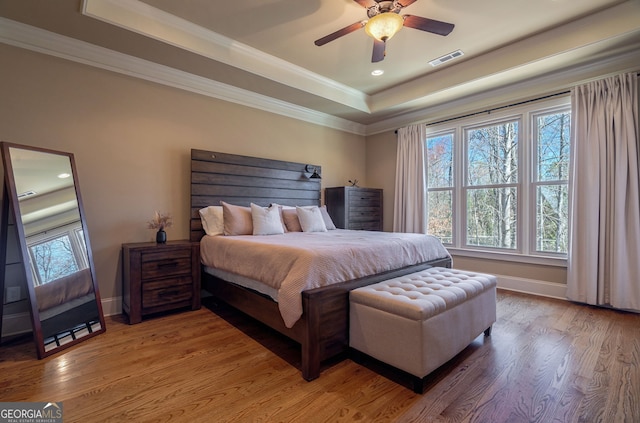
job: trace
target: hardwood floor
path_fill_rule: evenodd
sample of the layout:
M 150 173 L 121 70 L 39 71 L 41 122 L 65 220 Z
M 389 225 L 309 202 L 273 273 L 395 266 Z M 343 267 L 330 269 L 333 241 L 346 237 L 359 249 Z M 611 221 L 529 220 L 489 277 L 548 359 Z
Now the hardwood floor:
M 428 377 L 424 395 L 414 394 L 406 377 L 370 359 L 363 367 L 347 359 L 324 369 L 320 378 L 310 383 L 300 377 L 297 345 L 234 311 L 207 301 L 201 310 L 159 316 L 130 327 L 121 316 L 107 318 L 107 332 L 59 354 L 40 361 L 30 340 L 0 346 L 0 401 L 63 401 L 64 423 L 75 422 L 341 422 L 640 422 L 640 315 L 614 311 L 504 291 L 498 291 L 498 318 L 490 338 L 478 337 L 467 349 Z

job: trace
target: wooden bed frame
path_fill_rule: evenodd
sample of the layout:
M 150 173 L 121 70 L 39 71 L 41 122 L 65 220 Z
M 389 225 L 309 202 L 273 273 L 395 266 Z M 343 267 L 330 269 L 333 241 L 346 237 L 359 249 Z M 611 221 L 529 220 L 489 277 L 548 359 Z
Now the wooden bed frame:
M 287 328 L 284 324 L 276 302 L 264 295 L 202 272 L 202 287 L 217 298 L 301 344 L 301 369 L 303 378 L 309 381 L 319 377 L 322 362 L 340 355 L 348 350 L 349 291 L 353 289 L 434 266 L 451 267 L 451 260 L 446 258 L 337 284 L 302 292 L 303 315 L 292 328 Z M 222 201 L 247 206 L 252 202 L 267 207 L 271 202 L 285 205 L 320 205 L 321 195 L 321 184 L 319 179 L 309 179 L 310 174 L 305 171 L 306 164 L 265 159 L 193 149 L 191 153 L 191 241 L 199 241 L 204 234 L 198 210 L 206 206 L 217 205 Z M 321 174 L 321 166 L 309 165 L 316 168 Z

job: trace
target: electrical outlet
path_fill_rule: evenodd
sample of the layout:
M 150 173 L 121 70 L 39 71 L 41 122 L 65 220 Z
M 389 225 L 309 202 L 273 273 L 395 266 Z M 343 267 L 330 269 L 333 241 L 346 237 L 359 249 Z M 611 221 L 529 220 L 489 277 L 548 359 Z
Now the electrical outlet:
M 6 293 L 5 300 L 7 303 L 20 301 L 21 297 L 21 290 L 19 286 L 17 287 L 7 287 L 6 289 Z

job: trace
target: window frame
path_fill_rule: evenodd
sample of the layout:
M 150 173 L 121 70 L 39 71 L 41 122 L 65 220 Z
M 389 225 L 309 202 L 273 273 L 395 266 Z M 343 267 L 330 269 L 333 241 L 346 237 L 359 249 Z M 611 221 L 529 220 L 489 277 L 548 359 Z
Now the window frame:
M 571 112 L 570 104 L 550 107 L 531 113 L 530 118 L 531 131 L 530 138 L 532 143 L 531 152 L 532 156 L 530 161 L 531 165 L 529 209 L 533 223 L 529 228 L 530 233 L 529 238 L 530 242 L 529 249 L 535 255 L 547 257 L 566 257 L 568 253 L 564 254 L 551 252 L 537 251 L 537 237 L 536 233 L 537 227 L 537 187 L 541 186 L 562 185 L 566 185 L 569 193 L 570 191 L 570 177 L 571 167 L 569 162 L 568 175 L 565 183 L 560 180 L 546 181 L 539 181 L 537 173 L 537 154 L 538 148 L 537 125 L 536 121 L 538 117 L 556 113 Z M 570 133 L 570 150 L 573 146 Z M 570 152 L 570 163 L 572 159 L 572 155 Z M 569 213 L 568 220 L 570 217 L 570 208 Z
M 35 259 L 33 255 L 32 248 L 38 245 L 43 244 L 62 237 L 68 237 L 73 256 L 79 271 L 89 267 L 88 261 L 83 249 L 85 241 L 83 236 L 83 232 L 82 228 L 77 228 L 77 224 L 73 223 L 59 227 L 47 232 L 29 236 L 27 239 L 27 249 L 29 256 L 30 265 L 35 286 L 43 285 L 49 282 L 43 282 Z
M 503 117 L 470 125 L 465 125 L 461 127 L 461 141 L 464 157 L 461 156 L 463 173 L 461 181 L 462 181 L 460 189 L 462 192 L 460 197 L 463 214 L 459 215 L 462 222 L 461 243 L 459 244 L 461 248 L 494 251 L 498 251 L 510 253 L 522 253 L 522 219 L 519 218 L 522 214 L 522 200 L 520 200 L 522 193 L 523 177 L 522 166 L 523 168 L 522 149 L 522 120 L 519 115 L 507 115 Z M 471 190 L 484 189 L 492 189 L 495 188 L 516 188 L 516 212 L 517 216 L 516 227 L 516 243 L 514 248 L 494 247 L 471 245 L 468 242 L 468 235 L 467 219 L 468 215 L 467 202 L 461 200 L 468 198 L 468 194 Z M 518 125 L 517 136 L 517 181 L 514 183 L 472 185 L 468 179 L 469 163 L 468 159 L 469 147 L 468 132 L 477 129 L 495 126 L 516 121 Z
M 458 153 L 458 147 L 456 144 L 457 134 L 453 131 L 446 130 L 432 135 L 431 138 L 452 135 L 452 143 L 451 147 L 452 151 L 453 172 L 452 177 L 452 185 L 447 187 L 438 186 L 440 187 L 429 188 L 428 167 L 428 149 L 426 145 L 427 140 L 425 140 L 425 162 L 427 165 L 427 177 L 425 178 L 427 186 L 427 192 L 451 192 L 452 214 L 454 214 L 457 206 L 459 203 L 456 190 L 455 189 L 459 176 L 457 173 L 457 169 L 455 165 L 456 160 L 456 156 Z M 456 240 L 457 232 L 455 226 L 455 218 L 451 230 L 451 236 L 452 242 L 450 243 L 443 242 L 444 245 L 448 246 L 452 246 L 456 244 Z M 428 198 L 427 200 L 427 209 L 428 207 Z
M 453 188 L 429 188 L 427 180 L 427 193 L 434 191 L 453 189 L 453 206 L 452 243 L 443 243 L 452 254 L 461 256 L 567 267 L 567 254 L 536 251 L 536 187 L 534 177 L 537 140 L 534 136 L 536 116 L 557 112 L 571 111 L 570 96 L 568 95 L 512 107 L 502 110 L 470 116 L 441 124 L 427 125 L 426 137 L 431 138 L 451 133 L 453 137 Z M 466 245 L 466 197 L 468 186 L 466 179 L 468 165 L 466 157 L 467 151 L 466 130 L 489 126 L 514 119 L 518 120 L 518 174 L 517 229 L 517 244 L 515 249 L 508 249 Z M 571 183 L 570 174 L 566 182 L 569 188 Z M 425 156 L 427 153 L 427 142 L 425 138 Z

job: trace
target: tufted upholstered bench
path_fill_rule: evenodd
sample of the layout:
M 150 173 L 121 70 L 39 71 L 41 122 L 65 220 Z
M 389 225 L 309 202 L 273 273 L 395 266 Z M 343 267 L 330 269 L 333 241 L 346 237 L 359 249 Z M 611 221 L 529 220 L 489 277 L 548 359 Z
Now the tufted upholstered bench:
M 422 393 L 424 377 L 451 359 L 465 348 L 482 332 L 489 337 L 492 325 L 496 320 L 496 276 L 438 267 L 434 267 L 425 270 L 356 289 L 350 292 L 350 345 L 353 349 L 406 372 L 414 376 L 414 391 Z

